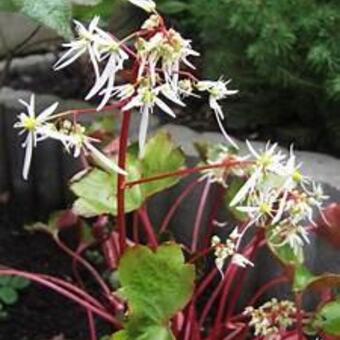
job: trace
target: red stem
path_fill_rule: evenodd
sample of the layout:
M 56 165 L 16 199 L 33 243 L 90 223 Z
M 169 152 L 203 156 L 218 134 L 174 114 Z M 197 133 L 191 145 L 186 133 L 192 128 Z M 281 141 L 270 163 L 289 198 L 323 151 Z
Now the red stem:
M 210 248 L 206 248 L 202 250 L 193 256 L 189 261 L 190 264 L 191 262 L 191 264 L 195 262 L 200 258 L 209 254 L 213 249 L 212 247 L 208 247 Z
M 194 317 L 194 299 L 192 299 L 188 309 L 188 314 L 186 324 L 186 326 L 184 330 L 184 334 L 183 339 L 186 340 L 191 340 L 192 338 L 191 334 L 192 334 L 193 321 Z
M 224 311 L 226 306 L 228 296 L 233 283 L 234 283 L 234 279 L 238 271 L 242 267 L 237 267 L 239 266 L 230 263 L 225 274 L 226 279 L 224 285 L 222 295 L 219 304 L 217 315 L 214 324 L 212 332 L 211 339 L 215 339 L 218 338 Z M 252 253 L 254 248 L 260 246 L 257 242 L 257 237 L 252 239 L 252 240 L 245 250 L 243 251 L 242 255 L 248 258 L 251 253 Z
M 177 197 L 175 201 L 171 207 L 168 211 L 167 214 L 163 220 L 160 230 L 160 233 L 164 233 L 168 227 L 169 224 L 175 213 L 180 205 L 183 201 L 188 195 L 196 186 L 198 184 L 198 180 L 196 179 L 185 188 L 181 194 Z
M 117 222 L 119 234 L 119 238 L 120 254 L 122 255 L 125 250 L 127 245 L 126 240 L 126 232 L 125 209 L 125 187 L 126 189 L 125 180 L 125 176 L 121 174 L 118 174 L 117 193 Z M 128 138 L 129 128 L 131 117 L 131 111 L 125 111 L 123 114 L 123 119 L 122 124 L 119 144 L 118 165 L 121 169 L 125 170 L 126 166 L 126 159 L 128 142 Z
M 117 302 L 113 296 L 112 296 L 110 288 L 108 287 L 94 267 L 78 254 L 73 251 L 64 244 L 58 237 L 54 237 L 54 239 L 56 243 L 61 249 L 75 260 L 81 264 L 90 272 L 101 288 L 105 294 L 106 297 L 116 310 L 122 310 L 123 306 L 118 300 Z
M 218 339 L 222 320 L 223 319 L 223 315 L 226 305 L 227 300 L 230 290 L 231 287 L 234 282 L 234 278 L 239 268 L 234 264 L 231 263 L 228 267 L 228 268 L 225 274 L 225 280 L 222 285 L 223 291 L 222 290 L 222 295 L 220 299 L 218 309 L 210 339 Z
M 218 276 L 219 272 L 218 270 L 215 266 L 212 271 L 204 278 L 198 287 L 195 294 L 196 299 L 204 292 L 214 279 L 217 274 Z
M 211 308 L 215 301 L 217 297 L 220 293 L 222 289 L 226 284 L 228 281 L 228 277 L 231 270 L 230 268 L 234 266 L 233 265 L 229 265 L 224 274 L 224 278 L 220 282 L 216 288 L 215 288 L 208 301 L 205 305 L 200 318 L 199 323 L 202 328 Z
M 226 323 L 228 320 L 232 315 L 235 309 L 238 300 L 241 294 L 244 287 L 244 283 L 247 276 L 247 272 L 246 270 L 242 268 L 241 279 L 237 280 L 238 284 L 236 286 L 236 291 L 232 294 L 232 298 L 230 302 L 228 304 L 227 319 Z M 249 260 L 253 262 L 253 260 L 255 257 L 258 251 L 261 247 L 259 245 L 260 243 L 263 239 L 263 234 L 261 230 L 258 232 L 254 243 L 254 247 L 252 247 L 251 252 L 249 255 Z
M 93 313 L 92 311 L 87 310 L 88 324 L 91 340 L 97 340 L 96 329 Z
M 207 170 L 219 168 L 224 167 L 229 168 L 236 165 L 247 164 L 250 162 L 244 161 L 240 162 L 240 161 L 231 160 L 233 161 L 225 161 L 221 163 L 217 164 L 201 166 L 199 167 L 189 168 L 173 172 L 167 173 L 162 174 L 134 181 L 124 183 L 125 188 L 126 187 L 130 187 L 141 184 L 155 181 L 164 179 L 169 177 L 182 176 L 182 177 L 195 173 Z
M 211 211 L 211 214 L 209 218 L 208 230 L 207 230 L 204 242 L 204 247 L 210 247 L 211 238 L 215 227 L 214 222 L 221 207 L 224 202 L 223 196 L 225 193 L 225 188 L 221 186 L 218 186 L 218 191 L 216 194 L 216 198 L 213 207 Z
M 47 279 L 47 280 L 59 285 L 59 286 L 70 291 L 91 303 L 95 306 L 101 309 L 105 309 L 103 305 L 98 301 L 94 298 L 86 293 L 86 292 L 75 286 L 63 280 L 59 279 L 55 277 L 45 275 L 37 274 L 38 275 L 43 278 Z
M 249 306 L 254 306 L 260 297 L 268 290 L 274 286 L 280 284 L 282 284 L 289 281 L 285 276 L 280 276 L 268 282 L 259 289 L 250 301 L 249 304 Z
M 97 338 L 96 333 L 97 335 L 93 312 L 87 310 L 87 315 L 89 332 L 90 334 L 91 340 L 97 340 Z M 85 286 L 80 275 L 78 268 L 78 262 L 76 258 L 72 258 L 72 267 L 73 273 L 76 279 L 79 286 L 83 289 L 85 289 Z M 80 256 L 81 253 L 83 249 L 87 249 L 85 245 L 80 245 L 75 253 Z
M 0 269 L 0 276 L 4 276 L 9 275 L 19 276 L 27 279 L 41 284 L 51 289 L 68 298 L 73 301 L 87 310 L 92 312 L 100 316 L 107 321 L 111 323 L 116 327 L 120 329 L 122 326 L 120 322 L 114 317 L 108 313 L 104 310 L 96 307 L 83 299 L 72 293 L 68 291 L 49 281 L 49 277 L 47 275 L 41 276 L 38 274 L 33 273 L 29 273 L 22 271 L 11 269 Z
M 158 247 L 158 243 L 153 227 L 148 215 L 147 211 L 145 207 L 142 207 L 138 212 L 139 215 L 143 223 L 145 230 L 146 233 L 148 237 L 148 240 L 152 248 L 155 249 Z
M 198 211 L 197 211 L 195 223 L 193 231 L 193 235 L 192 239 L 191 250 L 193 253 L 197 251 L 198 242 L 200 227 L 202 223 L 202 221 L 204 210 L 209 192 L 210 191 L 211 183 L 209 180 L 207 180 L 203 190 L 201 198 L 199 204 Z

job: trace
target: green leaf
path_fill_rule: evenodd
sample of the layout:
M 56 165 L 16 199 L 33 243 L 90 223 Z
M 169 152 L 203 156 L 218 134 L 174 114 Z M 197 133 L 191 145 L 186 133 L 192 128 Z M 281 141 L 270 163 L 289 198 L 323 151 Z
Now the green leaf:
M 11 305 L 17 302 L 18 298 L 18 294 L 15 289 L 12 288 L 7 286 L 2 286 L 4 287 L 0 287 L 0 300 L 2 300 L 5 304 L 10 305 Z
M 120 331 L 112 335 L 109 340 L 129 340 L 127 331 L 123 330 Z
M 30 281 L 24 278 L 17 276 L 13 276 L 10 281 L 10 285 L 11 287 L 16 289 L 19 290 L 23 289 L 29 286 L 30 282 Z
M 163 4 L 160 4 L 159 6 L 160 10 L 166 14 L 177 14 L 182 12 L 188 9 L 189 8 L 189 4 L 181 1 L 167 1 Z
M 338 300 L 325 304 L 318 313 L 317 316 L 317 322 L 319 327 L 321 327 L 324 332 L 330 335 L 336 336 L 340 336 L 340 301 Z
M 132 317 L 144 317 L 157 324 L 164 324 L 187 304 L 191 297 L 193 292 L 195 275 L 194 266 L 190 265 L 184 263 L 184 257 L 179 245 L 173 244 L 167 244 L 160 246 L 154 253 L 147 246 L 137 246 L 129 249 L 121 259 L 118 271 L 119 279 L 122 286 L 121 294 L 127 299 L 130 312 Z
M 226 192 L 224 197 L 227 208 L 231 213 L 236 220 L 243 222 L 247 221 L 248 217 L 246 213 L 241 212 L 235 207 L 231 207 L 230 204 L 232 200 L 244 184 L 246 182 L 240 178 L 236 177 L 235 177 L 230 184 Z
M 73 205 L 73 209 L 76 214 L 86 217 L 91 217 L 106 213 L 113 213 L 113 208 L 115 201 L 116 176 L 99 169 L 94 169 L 79 179 L 73 180 L 71 182 L 71 190 L 79 197 Z
M 72 33 L 70 25 L 72 17 L 71 3 L 67 0 L 13 0 L 13 2 L 17 7 L 21 13 L 42 24 L 56 31 L 57 33 L 66 38 L 72 38 Z
M 91 217 L 108 213 L 113 215 L 117 215 L 117 202 L 116 198 L 117 186 L 117 175 L 114 173 L 108 173 L 102 170 L 94 169 L 82 177 L 74 179 L 70 189 L 79 197 L 73 205 L 73 209 L 76 214 L 86 217 Z M 139 208 L 145 200 L 139 185 L 134 187 L 126 190 L 125 197 L 125 212 L 127 213 Z M 127 161 L 128 181 L 132 181 L 140 179 L 140 171 L 138 166 L 138 162 L 134 157 L 129 156 Z
M 97 4 L 93 5 L 87 4 L 81 4 L 78 2 L 85 2 L 82 0 L 80 1 L 76 0 L 73 9 L 74 17 L 81 21 L 87 20 L 91 20 L 95 16 L 100 16 L 104 20 L 109 20 L 112 15 L 114 11 L 115 6 L 119 3 L 119 1 L 113 0 L 105 0 L 97 1 Z M 89 0 L 85 1 L 89 3 Z
M 5 286 L 7 286 L 11 280 L 11 276 L 0 276 L 0 285 Z
M 91 217 L 106 213 L 116 215 L 117 213 L 117 202 L 116 198 L 117 186 L 117 174 L 103 171 L 96 168 L 80 176 L 76 175 L 71 182 L 71 189 L 78 197 L 73 207 L 74 212 L 78 215 L 86 217 Z M 146 145 L 144 156 L 142 159 L 138 159 L 134 144 L 129 149 L 127 160 L 127 181 L 133 181 L 161 174 L 173 172 L 183 168 L 185 161 L 184 153 L 172 143 L 168 133 L 161 132 L 150 139 Z M 170 177 L 165 179 L 134 186 L 126 189 L 125 196 L 125 212 L 127 213 L 138 209 L 144 202 L 149 197 L 176 184 L 180 179 L 180 177 Z
M 340 274 L 327 273 L 317 276 L 312 274 L 307 268 L 301 265 L 295 269 L 294 278 L 294 290 L 298 291 L 302 291 L 307 289 L 322 290 L 328 288 L 340 288 Z
M 183 151 L 172 142 L 169 134 L 163 131 L 161 131 L 149 140 L 145 147 L 145 151 L 141 163 L 143 178 L 146 178 L 161 174 L 174 172 L 184 168 L 185 162 L 185 157 Z M 180 177 L 172 177 L 143 184 L 142 189 L 147 197 L 170 187 L 179 182 Z
M 132 318 L 125 326 L 125 330 L 116 333 L 112 336 L 111 340 L 174 340 L 175 338 L 172 333 L 167 327 L 155 324 L 145 319 L 136 319 Z

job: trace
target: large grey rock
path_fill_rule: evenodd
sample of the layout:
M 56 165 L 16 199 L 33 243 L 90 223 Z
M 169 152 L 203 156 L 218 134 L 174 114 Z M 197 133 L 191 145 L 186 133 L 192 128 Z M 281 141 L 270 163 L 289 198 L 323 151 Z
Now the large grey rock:
M 340 160 L 334 157 L 327 155 L 313 152 L 303 151 L 296 151 L 297 158 L 299 162 L 302 162 L 302 171 L 308 176 L 309 176 L 315 180 L 326 183 L 335 188 L 340 190 Z M 226 141 L 220 133 L 206 132 L 200 133 L 186 127 L 172 124 L 168 124 L 162 127 L 162 128 L 168 131 L 173 137 L 176 142 L 181 145 L 186 154 L 192 156 L 198 156 L 197 152 L 194 146 L 194 142 L 223 143 Z M 245 155 L 247 151 L 246 143 L 236 140 L 240 148 L 240 153 Z M 251 142 L 255 149 L 260 149 L 265 147 L 265 142 Z M 287 153 L 288 149 L 282 148 L 280 149 Z

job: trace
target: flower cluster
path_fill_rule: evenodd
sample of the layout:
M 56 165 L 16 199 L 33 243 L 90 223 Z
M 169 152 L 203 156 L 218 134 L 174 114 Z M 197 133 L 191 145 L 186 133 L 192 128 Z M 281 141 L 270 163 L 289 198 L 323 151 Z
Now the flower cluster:
M 321 212 L 323 201 L 328 198 L 323 193 L 321 186 L 313 182 L 301 173 L 300 168 L 300 164 L 296 164 L 296 160 L 292 147 L 288 156 L 277 150 L 277 144 L 271 145 L 267 144 L 266 148 L 261 152 L 256 151 L 249 142 L 247 143 L 251 154 L 249 165 L 244 168 L 247 178 L 244 184 L 231 201 L 230 206 L 247 215 L 249 219 L 248 226 L 254 225 L 268 229 L 271 228 L 271 235 L 269 240 L 273 246 L 280 247 L 286 244 L 290 246 L 297 255 L 301 253 L 304 244 L 308 242 L 308 232 L 305 225 L 306 221 L 313 224 L 313 210 L 316 208 Z
M 67 51 L 55 65 L 55 70 L 61 69 L 71 64 L 84 54 L 88 54 L 94 69 L 95 77 L 95 83 L 85 98 L 87 101 L 97 95 L 102 98 L 97 110 L 102 110 L 112 99 L 122 102 L 122 112 L 137 108 L 141 114 L 141 120 L 139 138 L 139 143 L 141 154 L 145 143 L 149 118 L 156 108 L 173 117 L 177 117 L 169 104 L 185 106 L 183 99 L 189 96 L 199 97 L 198 93 L 204 91 L 209 95 L 209 103 L 215 114 L 218 124 L 227 140 L 235 147 L 238 147 L 225 131 L 222 122 L 224 115 L 219 101 L 238 92 L 228 88 L 230 81 L 224 81 L 222 78 L 216 81 L 202 81 L 198 79 L 191 73 L 183 70 L 183 68 L 191 70 L 196 69 L 188 58 L 200 56 L 192 47 L 191 40 L 185 39 L 174 29 L 166 27 L 162 18 L 157 12 L 155 2 L 150 0 L 129 0 L 133 4 L 152 14 L 143 24 L 140 30 L 121 40 L 99 28 L 99 18 L 95 17 L 87 27 L 76 21 L 77 38 L 69 43 L 63 44 Z M 117 73 L 123 70 L 127 61 L 130 75 L 127 83 L 116 85 L 116 80 L 121 78 L 117 77 Z
M 215 263 L 217 268 L 220 272 L 223 277 L 223 268 L 226 260 L 230 258 L 232 263 L 244 268 L 248 265 L 253 266 L 253 263 L 245 257 L 237 252 L 238 245 L 241 234 L 238 233 L 238 229 L 236 227 L 223 244 L 220 238 L 216 235 L 212 237 L 211 242 L 211 246 L 214 250 L 215 259 Z
M 323 202 L 329 197 L 324 194 L 321 186 L 302 174 L 300 169 L 301 165 L 296 163 L 296 158 L 292 148 L 288 156 L 279 150 L 276 144 L 271 145 L 268 143 L 262 152 L 257 150 L 247 141 L 250 154 L 243 157 L 238 156 L 231 148 L 218 145 L 208 149 L 206 160 L 207 165 L 221 165 L 213 169 L 205 170 L 202 178 L 221 185 L 227 189 L 234 179 L 244 182 L 228 205 L 242 214 L 242 220 L 248 220 L 242 228 L 242 236 L 252 225 L 266 229 L 270 245 L 278 248 L 288 244 L 297 256 L 301 256 L 303 252 L 303 246 L 309 242 L 307 223 L 314 225 L 313 216 L 314 211 L 318 210 L 322 215 Z
M 296 312 L 296 308 L 293 302 L 287 300 L 279 301 L 274 298 L 256 309 L 253 307 L 247 307 L 244 312 L 244 314 L 251 317 L 249 324 L 249 326 L 253 326 L 255 330 L 254 332 L 255 336 L 262 336 L 272 340 L 277 339 L 281 339 L 280 335 L 280 331 L 284 331 L 294 323 L 295 316 Z
M 95 17 L 87 27 L 75 20 L 76 39 L 64 44 L 66 51 L 54 65 L 54 70 L 60 70 L 68 66 L 86 54 L 88 55 L 94 70 L 95 77 L 94 84 L 84 99 L 89 100 L 98 95 L 101 99 L 97 108 L 98 112 L 108 107 L 110 101 L 115 100 L 113 107 L 120 108 L 123 113 L 137 108 L 141 115 L 141 120 L 139 132 L 139 148 L 142 155 L 146 139 L 149 117 L 157 108 L 172 117 L 176 117 L 175 113 L 170 104 L 175 104 L 181 107 L 185 106 L 184 99 L 190 96 L 200 97 L 197 93 L 204 91 L 208 92 L 210 106 L 214 110 L 217 121 L 228 141 L 235 147 L 237 146 L 226 133 L 222 124 L 224 117 L 219 101 L 238 92 L 227 88 L 230 81 L 202 81 L 182 68 L 191 70 L 195 68 L 188 58 L 200 56 L 192 47 L 191 40 L 185 39 L 173 29 L 165 26 L 163 18 L 157 13 L 155 1 L 149 0 L 130 0 L 131 3 L 145 10 L 151 15 L 142 25 L 141 29 L 120 40 L 99 27 L 99 17 Z M 34 110 L 34 96 L 30 104 L 22 102 L 28 108 L 28 114 L 22 113 L 14 127 L 22 129 L 22 133 L 27 131 L 27 137 L 23 145 L 26 149 L 24 164 L 23 177 L 27 178 L 33 150 L 38 142 L 47 138 L 51 138 L 61 141 L 67 150 L 74 150 L 74 155 L 78 156 L 82 150 L 91 156 L 104 167 L 122 173 L 124 172 L 111 162 L 91 144 L 95 141 L 85 135 L 84 129 L 75 122 L 70 134 L 66 134 L 56 127 L 52 122 L 57 116 L 53 114 L 57 107 L 57 103 L 52 105 L 36 117 Z M 117 73 L 126 70 L 122 77 Z
M 38 115 L 36 115 L 35 108 L 35 96 L 32 95 L 29 103 L 22 100 L 19 101 L 27 108 L 27 113 L 21 112 L 18 117 L 18 121 L 13 126 L 21 130 L 19 134 L 27 133 L 23 146 L 26 149 L 25 154 L 23 170 L 23 178 L 27 180 L 33 152 L 38 143 L 49 138 L 56 140 L 62 143 L 68 153 L 73 150 L 74 157 L 78 157 L 82 153 L 89 154 L 98 165 L 109 171 L 114 171 L 125 175 L 125 172 L 117 166 L 115 162 L 102 153 L 95 147 L 91 144 L 98 141 L 90 137 L 86 136 L 84 127 L 77 123 L 74 123 L 68 120 L 63 120 L 59 129 L 52 121 L 61 118 L 67 115 L 67 113 L 54 114 L 59 104 L 56 102 L 44 110 Z

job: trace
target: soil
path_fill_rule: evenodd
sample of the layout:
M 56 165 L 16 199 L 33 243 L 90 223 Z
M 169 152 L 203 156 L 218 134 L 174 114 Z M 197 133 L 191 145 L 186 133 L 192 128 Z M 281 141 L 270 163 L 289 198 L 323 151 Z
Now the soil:
M 8 315 L 7 319 L 0 322 L 0 340 L 84 340 L 89 339 L 87 327 L 87 318 L 84 310 L 72 302 L 52 291 L 32 283 L 29 287 L 20 292 L 19 302 L 7 309 Z M 50 274 L 70 280 L 72 276 L 71 271 L 70 258 L 62 253 L 47 235 L 41 233 L 31 234 L 23 229 L 24 222 L 20 216 L 20 210 L 7 207 L 0 207 L 0 264 L 33 272 Z M 97 332 L 102 336 L 110 333 L 110 327 L 101 320 L 97 320 Z

